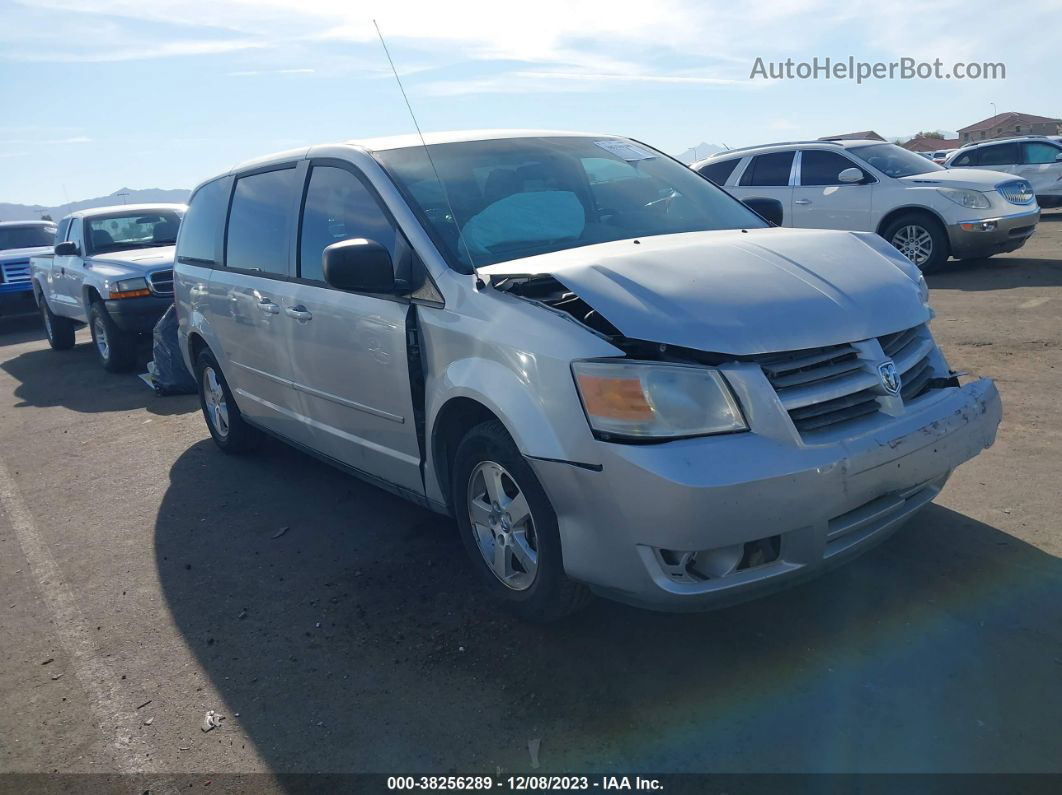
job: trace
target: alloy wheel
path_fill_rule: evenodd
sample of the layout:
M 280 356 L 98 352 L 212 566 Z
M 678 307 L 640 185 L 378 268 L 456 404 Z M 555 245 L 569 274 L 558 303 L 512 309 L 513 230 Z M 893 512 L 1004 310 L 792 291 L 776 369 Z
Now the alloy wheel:
M 105 361 L 109 359 L 110 348 L 108 340 L 106 324 L 102 318 L 97 316 L 93 322 L 92 331 L 93 329 L 93 337 L 98 351 L 101 358 Z
M 538 569 L 538 541 L 533 517 L 525 495 L 511 474 L 503 466 L 491 461 L 485 461 L 476 466 L 470 476 L 467 491 L 467 508 L 478 549 L 489 569 L 508 588 L 518 591 L 528 590 L 534 582 Z
M 202 377 L 203 395 L 207 416 L 215 432 L 222 438 L 227 438 L 229 431 L 229 419 L 227 401 L 223 387 L 213 367 L 208 366 L 203 369 Z
M 929 261 L 933 253 L 933 240 L 928 230 L 921 226 L 913 224 L 909 224 L 899 228 L 894 234 L 890 243 L 915 264 L 920 267 Z

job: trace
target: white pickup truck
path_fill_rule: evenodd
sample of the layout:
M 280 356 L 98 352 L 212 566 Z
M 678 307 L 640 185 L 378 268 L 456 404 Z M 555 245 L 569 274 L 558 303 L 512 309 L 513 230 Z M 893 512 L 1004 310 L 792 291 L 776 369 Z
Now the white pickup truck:
M 104 368 L 115 373 L 134 367 L 138 337 L 149 332 L 173 301 L 173 255 L 177 234 L 186 206 L 177 204 L 145 204 L 95 208 L 74 213 L 60 220 L 54 253 L 30 258 L 30 269 L 33 289 L 51 347 L 60 351 L 74 346 L 74 331 L 79 324 L 89 324 L 95 349 Z

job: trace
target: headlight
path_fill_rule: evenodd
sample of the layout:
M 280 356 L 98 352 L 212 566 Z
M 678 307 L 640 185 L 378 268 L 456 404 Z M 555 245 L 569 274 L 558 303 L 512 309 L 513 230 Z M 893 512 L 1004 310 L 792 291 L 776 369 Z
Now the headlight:
M 110 290 L 110 300 L 126 298 L 145 297 L 151 295 L 146 279 L 138 277 L 118 281 L 113 284 Z
M 919 286 L 921 300 L 923 304 L 928 305 L 929 303 L 929 290 L 928 285 L 923 275 L 919 273 L 918 280 L 918 288 Z
M 938 192 L 945 197 L 957 204 L 970 209 L 987 209 L 991 206 L 987 197 L 983 193 L 973 190 L 963 189 L 937 188 Z
M 724 378 L 717 370 L 704 367 L 629 361 L 580 361 L 572 364 L 577 387 L 591 427 L 600 434 L 630 439 L 677 438 L 748 430 L 740 409 Z

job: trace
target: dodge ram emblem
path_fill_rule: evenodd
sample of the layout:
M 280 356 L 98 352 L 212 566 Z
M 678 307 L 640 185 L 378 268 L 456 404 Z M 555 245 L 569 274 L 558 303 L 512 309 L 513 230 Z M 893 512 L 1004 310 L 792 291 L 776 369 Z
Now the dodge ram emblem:
M 893 361 L 889 360 L 879 365 L 878 370 L 881 383 L 888 394 L 895 395 L 899 393 L 901 386 L 901 377 Z

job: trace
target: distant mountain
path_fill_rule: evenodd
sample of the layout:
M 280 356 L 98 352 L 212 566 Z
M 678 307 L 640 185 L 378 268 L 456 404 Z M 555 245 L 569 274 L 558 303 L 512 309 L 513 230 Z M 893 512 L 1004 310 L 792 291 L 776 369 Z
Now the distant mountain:
M 687 165 L 717 152 L 723 151 L 724 147 L 712 144 L 702 142 L 702 143 L 683 152 L 675 156 L 679 160 Z
M 112 205 L 148 203 L 182 203 L 187 201 L 190 195 L 190 190 L 180 189 L 137 189 L 121 188 L 110 195 L 72 202 L 57 206 L 49 207 L 38 205 L 29 205 L 0 202 L 0 221 L 29 220 L 38 220 L 44 215 L 50 215 L 53 220 L 57 221 L 67 214 L 79 210 Z

